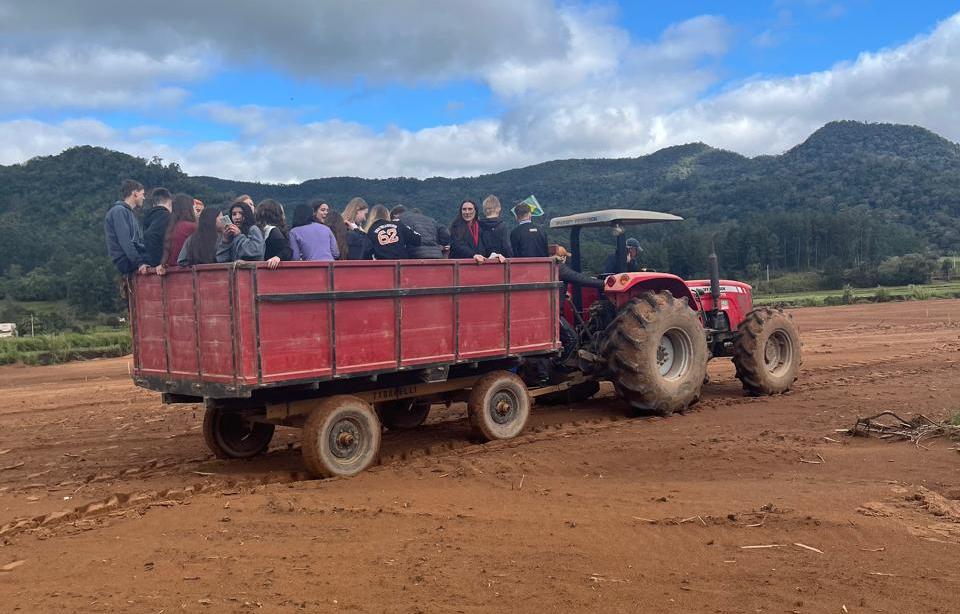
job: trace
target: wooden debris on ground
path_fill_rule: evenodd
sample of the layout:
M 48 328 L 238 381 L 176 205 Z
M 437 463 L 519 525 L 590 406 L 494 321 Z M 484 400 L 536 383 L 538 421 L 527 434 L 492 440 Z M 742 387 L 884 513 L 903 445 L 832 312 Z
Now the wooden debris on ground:
M 891 411 L 885 411 L 865 418 L 859 417 L 852 428 L 837 431 L 853 436 L 868 436 L 875 435 L 882 439 L 905 440 L 913 441 L 919 448 L 922 440 L 945 437 L 955 441 L 960 441 L 960 425 L 955 425 L 945 422 L 936 422 L 921 414 L 917 414 L 910 420 L 906 420 Z M 880 418 L 890 418 L 882 422 Z

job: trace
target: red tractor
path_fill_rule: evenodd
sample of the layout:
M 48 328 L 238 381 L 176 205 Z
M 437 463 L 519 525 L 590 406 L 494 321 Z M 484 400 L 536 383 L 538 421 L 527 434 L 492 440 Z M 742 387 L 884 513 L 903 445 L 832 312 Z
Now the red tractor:
M 575 326 L 576 345 L 565 343 L 565 359 L 556 366 L 574 371 L 566 376 L 569 387 L 563 393 L 547 396 L 543 400 L 581 401 L 597 392 L 600 380 L 611 380 L 618 395 L 634 408 L 663 415 L 682 410 L 699 400 L 709 358 L 731 356 L 745 391 L 752 395 L 772 395 L 788 391 L 797 378 L 801 361 L 801 344 L 797 325 L 784 310 L 766 307 L 753 309 L 751 287 L 743 282 L 719 279 L 716 255 L 710 254 L 710 280 L 684 280 L 672 274 L 647 271 L 634 272 L 604 271 L 601 291 L 597 279 L 588 284 L 580 271 L 580 232 L 585 227 L 611 227 L 618 237 L 616 262 L 626 264 L 626 239 L 623 226 L 683 220 L 671 214 L 636 210 L 607 210 L 553 218 L 551 229 L 571 228 L 570 242 L 572 255 L 565 275 L 561 267 L 561 278 L 573 282 L 568 285 L 569 301 L 564 310 L 565 319 Z

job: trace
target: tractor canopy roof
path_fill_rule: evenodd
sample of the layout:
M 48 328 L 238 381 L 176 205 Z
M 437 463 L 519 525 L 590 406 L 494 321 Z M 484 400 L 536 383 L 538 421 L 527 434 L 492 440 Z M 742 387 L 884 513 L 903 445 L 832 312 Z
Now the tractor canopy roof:
M 581 213 L 553 218 L 550 223 L 550 228 L 583 227 L 599 226 L 647 224 L 652 223 L 674 221 L 680 221 L 684 218 L 672 214 L 643 210 L 621 209 L 605 210 Z

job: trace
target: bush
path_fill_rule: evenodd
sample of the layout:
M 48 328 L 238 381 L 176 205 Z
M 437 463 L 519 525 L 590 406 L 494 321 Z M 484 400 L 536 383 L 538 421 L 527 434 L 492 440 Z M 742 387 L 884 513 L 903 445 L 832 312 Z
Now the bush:
M 927 300 L 930 296 L 929 290 L 921 286 L 917 286 L 912 284 L 908 286 L 908 290 L 910 294 L 910 297 L 914 300 Z
M 843 271 L 843 280 L 849 285 L 860 288 L 866 288 L 871 287 L 877 284 L 877 270 L 873 268 L 854 268 Z
M 952 256 L 941 260 L 939 264 L 939 272 L 943 280 L 950 281 L 956 267 Z
M 848 283 L 843 287 L 843 291 L 841 297 L 842 303 L 848 305 L 854 303 L 856 299 L 853 289 Z
M 124 331 L 83 334 L 76 333 L 0 339 L 0 364 L 10 364 L 18 362 L 25 364 L 51 364 L 92 358 L 121 356 L 127 354 L 132 350 L 130 334 Z
M 910 284 L 923 284 L 929 282 L 934 268 L 933 263 L 920 254 L 907 254 L 901 257 L 890 257 L 879 264 L 877 271 L 878 282 L 882 285 L 892 286 Z
M 874 301 L 882 303 L 887 302 L 891 300 L 891 296 L 889 291 L 885 287 L 878 286 L 874 294 Z

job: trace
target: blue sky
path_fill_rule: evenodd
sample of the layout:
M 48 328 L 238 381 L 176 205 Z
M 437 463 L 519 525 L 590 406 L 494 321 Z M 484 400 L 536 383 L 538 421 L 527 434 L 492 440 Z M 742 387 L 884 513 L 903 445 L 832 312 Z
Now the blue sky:
M 475 175 L 558 158 L 635 156 L 683 142 L 701 141 L 750 155 L 781 152 L 833 118 L 918 123 L 958 140 L 952 109 L 960 107 L 960 19 L 955 2 L 908 3 L 871 0 L 777 0 L 729 2 L 597 2 L 422 0 L 323 2 L 288 0 L 280 10 L 261 2 L 214 0 L 199 5 L 182 0 L 142 7 L 102 0 L 79 4 L 61 0 L 32 4 L 0 0 L 0 164 L 16 163 L 78 144 L 93 144 L 179 162 L 188 172 L 266 181 L 295 181 L 328 175 L 389 176 Z

